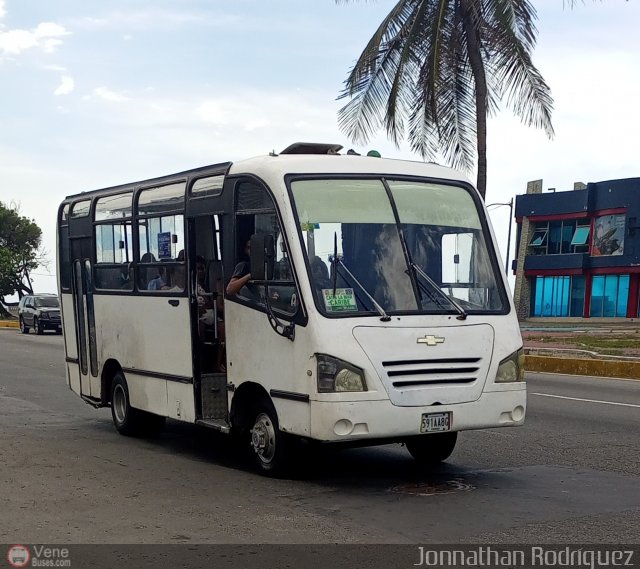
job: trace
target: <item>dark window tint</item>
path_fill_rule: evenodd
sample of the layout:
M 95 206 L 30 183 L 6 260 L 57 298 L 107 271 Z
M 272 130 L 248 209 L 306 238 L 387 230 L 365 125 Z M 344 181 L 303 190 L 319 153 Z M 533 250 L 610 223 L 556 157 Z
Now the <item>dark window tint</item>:
M 44 307 L 55 308 L 59 307 L 59 303 L 57 297 L 35 297 L 35 307 Z
M 241 182 L 237 189 L 237 211 L 273 210 L 274 206 L 270 197 L 264 188 L 258 184 L 253 182 Z

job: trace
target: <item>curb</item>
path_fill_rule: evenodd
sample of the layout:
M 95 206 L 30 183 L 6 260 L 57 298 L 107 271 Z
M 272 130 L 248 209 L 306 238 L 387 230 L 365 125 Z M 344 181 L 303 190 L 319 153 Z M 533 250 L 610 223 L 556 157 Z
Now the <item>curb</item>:
M 18 321 L 0 321 L 0 328 L 19 328 L 19 324 Z
M 640 380 L 640 362 L 620 361 L 589 359 L 578 359 L 531 355 L 525 355 L 525 370 L 530 372 L 553 373 L 571 375 L 577 375 Z

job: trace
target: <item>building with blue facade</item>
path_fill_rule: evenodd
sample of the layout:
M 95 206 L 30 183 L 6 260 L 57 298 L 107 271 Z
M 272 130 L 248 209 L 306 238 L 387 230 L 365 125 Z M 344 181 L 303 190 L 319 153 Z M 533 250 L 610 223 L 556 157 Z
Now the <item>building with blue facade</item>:
M 633 178 L 575 185 L 574 191 L 542 192 L 542 180 L 529 183 L 526 194 L 516 196 L 515 217 L 517 222 L 514 299 L 520 320 L 532 318 L 638 318 L 638 301 L 640 286 L 640 178 Z

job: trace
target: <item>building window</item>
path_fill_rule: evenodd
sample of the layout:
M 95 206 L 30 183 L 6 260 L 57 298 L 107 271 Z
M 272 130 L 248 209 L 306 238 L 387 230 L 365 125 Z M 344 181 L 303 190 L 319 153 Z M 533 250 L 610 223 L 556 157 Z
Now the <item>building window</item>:
M 571 240 L 570 245 L 574 247 L 588 247 L 588 242 L 590 231 L 590 226 L 578 226 L 575 231 Z
M 536 224 L 534 232 L 529 244 L 531 248 L 530 254 L 537 255 L 549 255 L 579 253 L 588 252 L 589 248 L 588 241 L 590 229 L 590 225 L 580 225 L 585 221 L 567 220 L 546 222 Z
M 598 275 L 593 277 L 592 281 L 591 302 L 590 317 L 626 317 L 629 292 L 629 283 L 630 279 L 629 275 Z
M 584 301 L 585 280 L 583 276 L 540 276 L 536 278 L 535 285 L 533 316 L 538 317 L 583 317 Z
M 546 239 L 548 231 L 545 227 L 545 229 L 536 229 L 529 244 L 533 247 L 546 247 Z

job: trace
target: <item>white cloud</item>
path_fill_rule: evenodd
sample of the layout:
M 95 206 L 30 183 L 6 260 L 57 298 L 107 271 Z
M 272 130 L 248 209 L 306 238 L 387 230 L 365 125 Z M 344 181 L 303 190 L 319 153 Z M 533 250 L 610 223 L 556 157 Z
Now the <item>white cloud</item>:
M 61 72 L 66 72 L 67 70 L 64 66 L 56 65 L 47 65 L 42 68 L 48 71 Z
M 15 29 L 4 32 L 0 30 L 0 55 L 17 55 L 27 50 L 35 48 L 41 48 L 47 53 L 53 52 L 55 48 L 62 44 L 61 38 L 70 34 L 65 28 L 57 24 L 49 22 L 39 24 L 36 28 L 29 30 Z
M 5 0 L 0 0 L 0 18 L 4 17 L 6 14 L 5 4 Z
M 115 29 L 123 31 L 138 30 L 161 30 L 181 28 L 185 26 L 202 26 L 229 29 L 231 27 L 239 29 L 246 25 L 246 19 L 241 16 L 220 11 L 205 10 L 200 12 L 196 11 L 189 11 L 182 8 L 173 10 L 155 7 L 151 10 L 136 10 L 113 11 L 105 14 L 101 17 L 86 17 L 78 18 L 72 21 L 74 28 L 93 29 Z
M 105 87 L 99 87 L 93 90 L 95 96 L 106 101 L 111 102 L 124 102 L 129 100 L 129 98 L 119 93 L 110 90 Z
M 271 125 L 270 121 L 266 119 L 258 119 L 249 122 L 244 125 L 244 130 L 250 132 L 261 128 L 265 128 Z
M 69 76 L 63 76 L 61 79 L 61 83 L 58 87 L 54 92 L 54 95 L 58 96 L 59 95 L 65 95 L 69 94 L 74 90 L 75 84 L 74 79 Z

